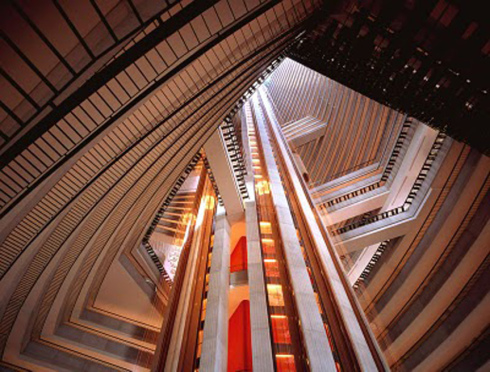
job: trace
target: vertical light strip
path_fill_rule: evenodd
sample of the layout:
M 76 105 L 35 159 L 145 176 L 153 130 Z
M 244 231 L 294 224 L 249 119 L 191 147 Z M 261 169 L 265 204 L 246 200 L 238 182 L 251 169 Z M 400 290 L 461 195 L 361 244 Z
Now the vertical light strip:
M 243 123 L 245 127 L 242 133 L 244 138 L 243 142 L 247 157 L 246 161 L 248 168 L 246 181 L 249 197 L 245 202 L 245 211 L 248 264 L 248 276 L 250 296 L 250 314 L 252 349 L 253 369 L 257 371 L 272 372 L 274 368 L 273 354 L 271 340 L 271 334 L 268 316 L 267 305 L 267 296 L 264 277 L 259 227 L 254 189 L 255 183 L 252 170 L 252 160 L 251 151 L 254 144 L 250 143 L 248 136 L 248 127 L 253 124 L 251 115 L 250 104 L 246 103 L 242 112 L 245 116 Z
M 302 186 L 301 182 L 295 171 L 290 171 L 290 175 L 299 201 L 308 222 L 310 230 L 326 273 L 326 278 L 334 292 L 333 293 L 339 306 L 339 310 L 345 322 L 345 326 L 351 340 L 359 362 L 363 370 L 368 371 L 374 371 L 378 370 L 373 354 L 363 333 L 360 325 L 353 308 L 354 305 L 350 302 L 346 292 L 351 289 L 344 286 L 340 277 L 341 273 L 338 272 L 333 261 L 337 258 L 334 258 L 329 250 L 321 232 Z M 272 128 L 272 132 L 279 144 L 279 151 L 281 152 L 289 170 L 294 170 L 294 166 L 288 154 L 286 146 L 279 132 L 273 111 L 268 103 L 268 99 L 264 91 L 259 91 L 267 114 L 273 123 Z M 368 326 L 368 331 L 373 338 L 378 356 L 385 365 L 385 370 L 389 369 Z
M 292 216 L 280 178 L 262 113 L 259 104 L 259 97 L 256 93 L 252 98 L 257 121 L 257 125 L 269 179 L 272 198 L 277 217 L 278 224 L 289 274 L 300 321 L 304 344 L 312 371 L 335 371 L 336 367 L 332 351 L 329 344 L 307 269 L 301 250 Z

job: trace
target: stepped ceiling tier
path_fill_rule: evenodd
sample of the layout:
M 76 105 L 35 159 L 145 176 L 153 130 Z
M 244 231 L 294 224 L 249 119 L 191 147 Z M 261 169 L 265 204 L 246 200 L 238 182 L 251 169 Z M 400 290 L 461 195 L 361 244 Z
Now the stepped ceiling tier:
M 151 0 L 35 1 L 14 0 L 0 3 L 0 369 L 47 370 L 150 371 L 172 286 L 174 270 L 189 224 L 199 225 L 198 210 L 224 205 L 238 221 L 250 192 L 245 185 L 241 137 L 242 106 L 260 85 L 262 111 L 268 102 L 291 145 L 297 167 L 307 176 L 310 193 L 370 323 L 390 365 L 399 368 L 442 366 L 431 351 L 449 355 L 453 366 L 469 367 L 474 359 L 484 365 L 481 352 L 488 341 L 483 315 L 487 298 L 489 189 L 488 127 L 488 23 L 479 3 L 458 1 L 365 1 L 277 0 L 155 1 Z M 457 339 L 467 320 L 477 325 Z
M 157 332 L 162 316 L 162 307 L 153 303 L 155 285 L 159 283 L 159 274 L 141 242 L 159 209 L 169 197 L 197 153 L 245 92 L 294 41 L 320 6 L 320 1 L 193 1 L 177 2 L 133 1 L 51 2 L 3 2 L 1 6 L 2 24 L 2 76 L 0 140 L 1 170 L 0 176 L 1 258 L 0 353 L 4 362 L 35 370 L 37 363 L 68 364 L 99 368 L 146 369 L 156 341 L 142 341 L 142 334 Z M 126 288 L 140 303 L 135 314 L 117 310 L 125 304 L 113 303 L 94 313 L 98 300 L 107 304 L 127 297 L 115 296 Z M 164 305 L 168 295 L 163 286 L 158 293 L 159 303 Z M 95 350 L 94 345 L 106 345 Z M 107 284 L 106 291 L 98 290 Z
M 307 138 L 294 140 L 294 144 L 308 171 L 312 187 L 319 187 L 328 182 L 359 170 L 369 168 L 372 173 L 378 172 L 385 167 L 392 146 L 404 121 L 404 115 L 374 101 L 292 60 L 286 59 L 265 84 L 267 88 L 286 136 L 296 127 Z M 317 123 L 310 124 L 306 118 L 315 118 Z M 311 125 L 322 128 L 315 130 L 311 129 Z

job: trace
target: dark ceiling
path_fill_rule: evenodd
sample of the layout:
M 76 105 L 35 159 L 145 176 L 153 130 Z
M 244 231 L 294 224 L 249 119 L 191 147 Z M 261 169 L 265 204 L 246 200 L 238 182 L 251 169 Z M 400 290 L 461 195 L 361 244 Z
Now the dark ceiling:
M 488 67 L 490 48 L 488 16 L 482 1 L 407 0 L 380 0 L 366 1 L 342 0 L 333 3 L 328 1 L 305 38 L 290 54 L 291 58 L 327 76 L 380 102 L 414 117 L 445 132 L 454 138 L 467 143 L 488 155 L 490 151 L 490 103 L 488 97 L 490 73 Z

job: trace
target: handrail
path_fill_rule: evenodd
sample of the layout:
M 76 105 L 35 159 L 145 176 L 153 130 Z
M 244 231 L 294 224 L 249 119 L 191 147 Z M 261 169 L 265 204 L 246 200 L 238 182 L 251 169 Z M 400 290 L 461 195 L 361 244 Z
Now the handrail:
M 197 163 L 201 158 L 201 153 L 197 153 L 185 169 L 183 173 L 176 182 L 172 188 L 164 202 L 152 221 L 143 239 L 143 243 L 148 242 L 158 223 L 171 203 L 173 199 L 184 182 L 190 173 Z
M 136 6 L 130 1 L 128 17 L 134 16 L 138 20 L 137 26 L 131 29 L 123 36 L 117 37 L 115 32 L 119 26 L 128 24 L 121 22 L 116 25 L 110 25 L 108 19 L 113 11 L 117 11 L 117 7 L 125 5 L 123 1 L 117 3 L 104 15 L 97 6 L 95 2 L 87 2 L 85 6 L 92 6 L 101 20 L 95 24 L 85 37 L 81 35 L 74 22 L 69 18 L 68 14 L 58 1 L 53 1 L 58 15 L 62 18 L 79 42 L 64 55 L 56 48 L 45 34 L 36 25 L 20 5 L 13 3 L 14 9 L 26 22 L 43 43 L 56 57 L 58 61 L 50 70 L 44 73 L 20 50 L 17 45 L 4 34 L 3 36 L 14 51 L 41 80 L 30 90 L 25 92 L 15 79 L 2 70 L 2 76 L 6 78 L 14 88 L 23 98 L 17 106 L 7 111 L 7 117 L 13 118 L 20 126 L 16 134 L 32 122 L 41 117 L 46 110 L 57 105 L 56 101 L 80 78 L 99 61 L 120 46 L 125 47 L 132 44 L 144 34 L 151 25 L 158 25 L 163 14 L 174 7 L 176 3 L 170 4 L 159 10 L 148 19 L 143 21 Z M 107 29 L 113 40 L 106 48 L 98 53 L 87 44 L 87 39 L 101 28 Z M 74 62 L 69 62 L 70 56 L 78 48 L 82 48 L 89 57 L 88 62 L 75 72 Z M 53 82 L 48 78 L 54 74 L 59 67 L 64 67 L 71 76 L 65 81 L 61 87 L 57 86 L 59 82 Z M 34 113 L 28 118 L 23 120 L 15 115 L 16 109 L 27 102 L 35 108 Z M 43 86 L 48 87 L 52 95 L 46 99 L 44 103 L 35 102 L 32 95 Z M 94 73 L 99 73 L 104 67 L 119 57 L 121 53 L 117 53 L 99 67 Z M 0 147 L 2 148 L 7 145 L 9 141 L 5 141 Z M 14 137 L 10 136 L 9 140 Z
M 382 176 L 380 180 L 373 184 L 368 185 L 356 190 L 341 196 L 335 198 L 330 200 L 323 204 L 328 208 L 345 201 L 358 196 L 364 194 L 382 186 L 387 182 L 393 170 L 397 160 L 400 154 L 406 139 L 411 128 L 412 123 L 411 118 L 407 118 L 401 129 L 397 140 L 393 148 L 392 152 L 385 168 Z
M 408 211 L 429 173 L 446 137 L 445 133 L 439 132 L 419 173 L 403 205 L 362 220 L 342 227 L 332 231 L 332 235 L 336 236 L 355 229 L 399 214 Z
M 164 281 L 171 287 L 173 283 L 173 281 L 170 277 L 168 273 L 165 269 L 162 263 L 151 245 L 148 241 L 144 241 L 146 242 L 143 242 L 143 246 L 147 252 L 149 256 L 154 263 L 161 275 Z
M 245 182 L 246 169 L 243 158 L 243 153 L 241 148 L 238 142 L 235 125 L 231 122 L 225 121 L 220 127 L 222 132 L 226 147 L 227 152 L 229 156 L 235 177 L 237 181 L 239 190 L 242 197 L 244 199 L 248 198 L 248 193 L 247 188 Z
M 374 267 L 388 247 L 391 241 L 389 238 L 388 240 L 381 242 L 375 253 L 373 255 L 369 262 L 366 266 L 362 272 L 359 277 L 353 285 L 353 289 L 358 289 L 360 287 L 361 283 L 364 283 L 370 275 Z
M 203 160 L 204 166 L 207 171 L 208 176 L 211 182 L 212 187 L 215 193 L 218 200 L 218 204 L 222 206 L 223 206 L 223 202 L 217 185 L 216 180 L 213 173 L 208 160 L 206 156 L 203 156 Z

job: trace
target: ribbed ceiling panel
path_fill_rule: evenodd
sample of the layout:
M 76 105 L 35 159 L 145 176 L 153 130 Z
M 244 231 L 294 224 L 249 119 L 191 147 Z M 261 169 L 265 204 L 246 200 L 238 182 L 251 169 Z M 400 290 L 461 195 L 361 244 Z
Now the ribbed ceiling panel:
M 97 262 L 97 275 L 102 281 L 112 261 L 123 251 L 138 248 L 150 222 L 187 165 L 241 96 L 274 59 L 289 45 L 304 26 L 303 21 L 312 14 L 318 2 L 299 1 L 222 1 L 201 13 L 197 12 L 186 22 L 180 23 L 176 31 L 164 39 L 87 96 L 83 98 L 77 90 L 72 97 L 66 89 L 67 101 L 80 99 L 79 103 L 45 131 L 40 131 L 31 144 L 7 161 L 1 171 L 0 191 L 2 220 L 0 269 L 3 304 L 0 321 L 0 349 L 4 350 L 18 315 L 42 274 L 51 276 L 42 289 L 41 309 L 28 309 L 35 320 L 35 338 L 39 336 L 54 297 L 68 276 L 76 260 L 83 256 L 83 262 L 64 305 L 69 314 Z M 138 38 L 126 45 L 125 53 L 131 54 L 152 35 L 150 28 L 158 29 L 161 21 L 156 21 L 154 25 L 138 34 Z M 162 16 L 164 25 L 185 10 L 180 5 Z M 98 72 L 102 72 L 127 57 L 121 53 Z
M 389 152 L 395 141 L 404 119 L 403 115 L 360 94 L 288 58 L 273 74 L 267 87 L 278 112 L 281 125 L 287 127 L 291 123 L 311 116 L 326 124 L 325 134 L 301 146 L 297 150 L 310 174 L 311 186 L 316 187 L 334 179 L 374 164 L 380 169 L 385 166 Z

